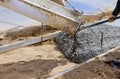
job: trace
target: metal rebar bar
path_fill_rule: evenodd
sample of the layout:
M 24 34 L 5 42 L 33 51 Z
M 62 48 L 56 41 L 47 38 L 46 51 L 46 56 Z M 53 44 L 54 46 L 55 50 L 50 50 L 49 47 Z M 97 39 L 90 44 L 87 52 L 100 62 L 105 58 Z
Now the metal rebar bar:
M 103 35 L 104 35 L 102 31 L 101 33 L 101 52 L 103 49 Z
M 82 30 L 96 26 L 107 22 L 110 20 L 106 19 L 105 20 L 101 20 L 93 23 L 91 24 L 81 26 L 80 30 Z M 119 16 L 115 18 L 115 20 L 120 19 L 120 16 Z

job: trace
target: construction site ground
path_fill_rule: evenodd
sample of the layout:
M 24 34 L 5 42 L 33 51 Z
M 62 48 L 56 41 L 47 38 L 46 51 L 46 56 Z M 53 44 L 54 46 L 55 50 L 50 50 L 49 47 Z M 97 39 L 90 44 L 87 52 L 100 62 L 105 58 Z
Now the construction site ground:
M 27 0 L 23 1 L 25 5 L 25 7 L 24 6 L 21 6 L 21 8 L 25 8 L 25 9 L 19 11 L 19 8 L 17 9 L 18 6 L 17 5 L 13 6 L 13 8 L 11 6 L 13 5 L 11 5 L 8 7 L 9 4 L 6 7 L 10 8 L 11 7 L 12 11 L 14 9 L 16 12 L 21 13 L 24 15 L 28 16 L 39 21 L 44 22 L 46 24 L 50 25 L 50 26 L 54 26 L 54 28 L 57 28 L 57 29 L 54 29 L 46 25 L 43 24 L 35 21 L 32 23 L 33 20 L 29 21 L 26 19 L 25 26 L 28 25 L 27 27 L 24 27 L 24 25 L 21 25 L 22 23 L 19 23 L 20 25 L 17 25 L 17 22 L 16 21 L 25 21 L 25 19 L 20 18 L 20 20 L 15 18 L 18 18 L 18 16 L 12 17 L 12 12 L 9 13 L 7 10 L 0 9 L 3 15 L 0 16 L 6 15 L 1 20 L 5 20 L 5 22 L 4 21 L 1 21 L 3 25 L 2 24 L 0 28 L 3 28 L 0 30 L 0 79 L 120 79 L 120 68 L 114 67 L 111 66 L 111 63 L 110 63 L 112 60 L 120 59 L 120 29 L 118 25 L 116 26 L 111 26 L 106 24 L 102 24 L 92 28 L 76 32 L 76 35 L 75 36 L 72 36 L 68 34 L 67 36 L 66 31 L 65 34 L 52 37 L 53 39 L 51 39 L 43 42 L 44 35 L 50 34 L 59 31 L 57 30 L 59 26 L 61 29 L 59 29 L 59 30 L 63 30 L 63 28 L 65 29 L 65 27 L 63 27 L 61 28 L 61 26 L 65 25 L 66 26 L 66 24 L 69 25 L 69 26 L 74 27 L 76 26 L 76 23 L 78 21 L 78 16 L 75 15 L 76 18 L 74 18 L 71 16 L 71 13 L 72 13 L 72 15 L 77 13 L 76 13 L 70 10 L 70 11 L 67 11 L 66 8 L 62 7 L 59 6 L 57 7 L 57 4 L 54 4 L 54 6 L 52 6 L 53 4 L 53 3 L 46 0 L 45 2 L 43 1 L 42 2 L 47 5 L 45 2 L 49 2 L 51 5 L 46 6 L 42 5 L 41 1 L 39 5 L 38 2 L 36 2 L 37 0 L 35 0 L 35 3 L 33 5 L 32 0 L 30 0 L 31 3 Z M 92 13 L 92 15 L 83 15 L 83 16 L 79 16 L 79 18 L 82 23 L 86 24 L 93 23 L 99 20 L 102 20 L 102 19 L 108 18 L 110 14 L 111 15 L 111 11 L 109 11 L 107 12 L 107 9 L 106 12 L 100 10 L 100 12 Z M 37 44 L 31 43 L 32 45 L 29 44 L 29 46 L 26 44 L 26 41 L 27 41 L 27 43 L 30 43 L 31 41 L 28 41 L 28 40 L 31 40 L 32 38 L 41 37 L 40 39 L 37 39 Z M 6 22 L 8 20 L 4 18 L 7 18 L 7 15 L 11 17 L 8 18 L 9 19 L 12 17 L 13 20 L 11 21 L 16 24 L 12 24 L 8 22 Z M 6 23 L 14 26 L 18 26 L 11 29 L 8 29 L 8 27 L 6 26 Z M 5 6 L 7 4 L 8 1 L 6 0 L 3 0 L 0 1 L 1 2 L 1 5 L 4 5 Z M 25 43 L 25 47 L 23 47 L 24 45 L 20 44 L 19 42 L 25 41 L 25 42 L 22 43 Z M 18 48 L 10 51 L 9 51 L 9 48 Z M 103 56 L 99 57 L 101 54 L 108 53 Z M 5 47 L 8 48 L 6 53 L 6 50 L 3 50 Z M 77 61 L 79 62 L 79 64 L 73 63 Z M 38 40 L 41 40 L 42 42 L 38 43 Z M 17 43 L 16 47 L 12 45 Z M 3 32 L 3 29 L 8 29 Z M 115 47 L 119 47 L 116 50 Z M 109 50 L 114 49 L 115 50 L 109 51 Z M 28 6 L 29 8 L 27 9 L 26 7 Z M 26 10 L 28 10 L 28 12 L 26 13 Z M 65 38 L 63 39 L 64 36 L 63 35 L 65 35 Z M 56 40 L 53 38 L 56 37 Z M 14 1 L 10 1 L 10 2 L 14 2 Z M 70 16 L 69 16 L 69 12 L 70 12 Z M 7 28 L 3 27 L 6 26 Z M 16 2 L 19 2 L 19 1 L 16 1 Z M 31 5 L 32 5 L 32 8 L 31 8 Z M 66 13 L 68 13 L 66 16 Z M 44 20 L 44 21 L 41 21 L 41 20 Z M 106 52 L 106 51 L 109 51 L 109 52 Z M 62 10 L 64 11 L 62 12 Z M 62 32 L 63 34 L 64 32 Z M 75 60 L 74 62 L 73 60 Z M 73 62 L 71 62 L 72 60 Z M 25 13 L 24 10 L 25 10 Z M 50 38 L 50 35 L 49 38 Z M 18 45 L 18 47 L 17 46 Z
M 108 62 L 115 59 L 120 59 L 120 47 L 115 50 L 108 52 L 110 53 L 102 57 L 98 58 L 96 57 L 94 61 L 89 61 L 91 62 L 84 63 L 77 68 L 69 72 L 58 78 L 55 79 L 120 79 L 120 69 L 115 67 L 112 67 L 111 64 L 107 63 Z
M 61 54 L 61 50 L 60 52 L 53 40 L 50 41 L 47 41 L 41 44 L 42 43 L 40 43 L 22 48 L 0 54 L 0 79 L 45 79 L 55 74 L 70 68 L 76 66 L 77 64 L 71 62 L 65 58 L 63 54 Z M 108 64 L 104 63 L 107 61 L 115 59 L 119 59 L 120 57 L 120 48 L 117 49 L 113 51 L 109 52 L 109 54 L 104 56 L 104 57 L 99 58 L 95 58 L 97 59 L 88 63 L 85 63 L 79 67 L 69 72 L 64 74 L 63 76 L 56 78 L 57 79 L 120 79 L 120 70 L 112 67 Z
M 75 66 L 75 64 L 68 61 L 61 53 L 57 48 L 54 42 L 52 41 L 47 41 L 49 42 L 44 42 L 41 46 L 41 43 L 36 45 L 33 45 L 18 49 L 8 52 L 1 54 L 0 55 L 0 79 L 45 79 L 49 77 L 51 76 L 49 75 L 52 75 L 62 71 L 71 67 Z
M 71 67 L 75 66 L 76 64 L 71 62 L 65 58 L 61 51 L 58 48 L 56 44 L 52 38 L 51 40 L 40 43 L 39 43 L 25 47 L 21 48 L 11 51 L 0 54 L 0 79 L 45 79 L 55 74 Z M 0 40 L 0 46 L 4 46 L 5 45 L 10 44 L 21 41 L 28 40 L 32 38 L 40 36 L 42 34 L 41 31 L 41 26 L 36 26 L 31 27 L 24 27 L 17 29 L 15 29 L 7 30 L 4 40 Z M 55 29 L 50 29 L 48 26 L 43 33 L 43 34 L 47 34 L 52 33 L 56 31 Z
M 50 40 L 48 41 L 21 48 L 11 51 L 0 54 L 0 79 L 46 79 L 56 74 L 66 70 L 77 65 L 66 58 L 58 48 L 58 45 L 52 40 Z M 56 78 L 59 79 L 120 79 L 120 74 L 119 70 L 109 66 L 109 65 L 104 62 L 104 58 L 108 60 L 120 58 L 120 49 L 117 50 L 112 52 L 99 60 L 92 61 L 89 63 L 87 63 L 67 73 L 66 72 L 63 76 Z M 10 30 L 10 33 L 8 30 L 5 40 L 0 40 L 0 46 L 4 46 L 3 45 L 12 43 L 17 42 L 22 40 L 31 39 L 29 38 L 40 36 L 41 34 L 39 27 L 36 28 L 38 29 L 34 28 L 35 29 L 31 28 L 26 30 L 20 29 L 13 31 L 15 30 Z M 50 31 L 49 27 L 46 34 L 51 33 L 57 31 L 54 29 L 55 30 L 51 29 Z
M 58 49 L 58 45 L 52 40 L 50 40 L 48 41 L 21 48 L 11 51 L 0 54 L 0 79 L 46 79 L 56 74 L 71 68 L 77 65 L 77 64 L 74 63 L 69 61 L 67 58 L 65 58 L 61 51 Z M 58 79 L 119 79 L 120 77 L 120 73 L 119 69 L 114 68 L 110 66 L 111 65 L 105 63 L 106 59 L 108 61 L 113 59 L 117 59 L 120 58 L 120 48 L 118 49 L 99 59 L 100 58 L 96 58 L 96 60 L 82 65 L 79 67 L 69 72 L 64 74 L 64 75 L 57 78 Z M 17 42 L 18 40 L 19 39 L 15 39 L 15 41 L 13 40 L 12 42 Z M 31 38 L 30 36 L 29 38 Z M 22 40 L 24 40 L 23 38 Z

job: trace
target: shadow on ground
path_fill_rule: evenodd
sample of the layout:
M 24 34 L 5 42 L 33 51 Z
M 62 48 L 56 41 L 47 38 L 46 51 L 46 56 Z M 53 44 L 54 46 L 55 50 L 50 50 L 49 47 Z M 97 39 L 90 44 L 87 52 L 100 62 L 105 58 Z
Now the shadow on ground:
M 49 60 L 37 59 L 39 60 L 34 60 L 26 62 L 22 61 L 20 62 L 14 63 L 0 64 L 0 79 L 45 79 L 50 76 L 49 74 L 53 69 L 54 68 L 58 66 L 58 65 L 56 64 L 61 63 L 61 65 L 65 65 L 67 62 L 65 60 L 61 61 L 60 59 L 60 61 L 56 60 Z

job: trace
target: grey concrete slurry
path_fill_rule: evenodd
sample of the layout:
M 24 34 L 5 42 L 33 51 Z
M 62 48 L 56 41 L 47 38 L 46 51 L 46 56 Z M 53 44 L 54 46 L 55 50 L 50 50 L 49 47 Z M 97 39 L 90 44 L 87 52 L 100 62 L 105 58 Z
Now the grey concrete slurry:
M 57 36 L 56 40 L 56 44 L 57 43 L 59 48 L 67 58 L 68 58 L 72 61 L 78 63 L 80 63 L 89 59 L 90 58 L 91 58 L 99 54 L 104 53 L 104 52 L 113 48 L 119 45 L 120 45 L 120 28 L 118 27 L 108 25 L 104 24 L 103 24 L 101 25 L 100 25 L 87 29 L 80 31 L 77 32 L 76 36 L 72 36 L 63 32 Z M 103 33 L 103 37 L 102 35 Z

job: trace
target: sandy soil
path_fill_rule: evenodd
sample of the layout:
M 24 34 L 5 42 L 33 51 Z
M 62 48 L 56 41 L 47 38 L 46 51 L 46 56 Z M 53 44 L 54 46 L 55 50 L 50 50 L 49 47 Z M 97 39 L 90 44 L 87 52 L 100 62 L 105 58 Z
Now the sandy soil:
M 120 69 L 111 67 L 110 65 L 111 64 L 105 63 L 114 59 L 120 59 L 120 47 L 119 49 L 109 53 L 110 54 L 106 55 L 105 56 L 95 60 L 96 61 L 94 61 L 84 64 L 77 68 L 69 72 L 58 78 L 56 79 L 120 79 Z
M 44 43 L 42 44 L 44 45 L 39 44 L 26 47 L 22 48 L 12 51 L 1 54 L 0 55 L 0 79 L 45 79 L 51 75 L 52 75 L 59 72 L 64 70 L 70 67 L 75 66 L 75 64 L 70 62 L 65 58 L 64 57 L 61 53 L 57 48 L 57 47 L 53 41 L 49 41 Z
M 41 26 L 35 26 L 23 27 L 11 29 L 4 31 L 1 35 L 0 33 L 0 37 L 5 37 L 2 39 L 0 39 L 0 46 L 7 44 L 13 43 L 16 42 L 30 39 L 34 37 L 38 37 L 39 36 L 44 35 L 55 32 L 56 31 L 58 30 L 51 28 L 48 26 L 46 26 L 44 25 L 43 31 Z
M 84 15 L 79 17 L 81 21 L 84 21 L 86 25 L 87 24 L 92 23 L 96 21 L 98 21 L 104 19 L 108 19 L 109 17 L 112 13 L 111 11 L 106 11 L 108 12 L 97 13 L 97 12 L 90 15 Z

